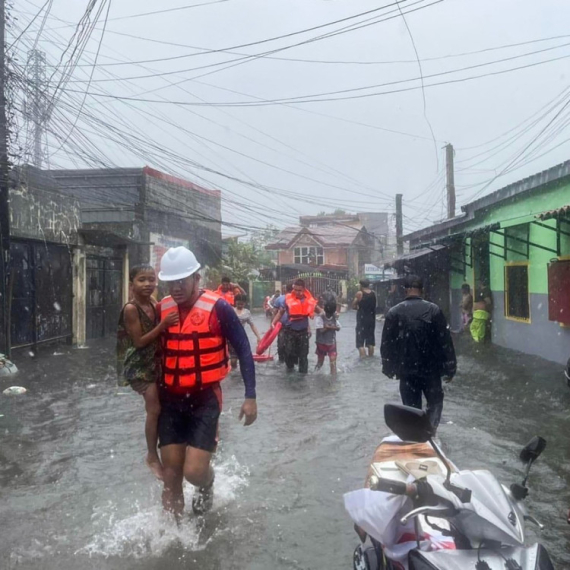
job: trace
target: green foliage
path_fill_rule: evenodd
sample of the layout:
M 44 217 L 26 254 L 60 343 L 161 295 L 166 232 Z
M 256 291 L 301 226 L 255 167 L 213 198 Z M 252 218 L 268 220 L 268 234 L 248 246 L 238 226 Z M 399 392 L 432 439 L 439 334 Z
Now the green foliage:
M 265 228 L 257 231 L 253 233 L 247 242 L 241 242 L 234 240 L 229 241 L 227 248 L 222 257 L 222 267 L 218 270 L 220 279 L 222 275 L 226 274 L 234 281 L 244 282 L 256 277 L 259 270 L 266 267 L 273 267 L 274 253 L 266 250 L 265 246 L 269 243 L 274 240 L 279 231 L 274 225 L 269 225 Z
M 360 281 L 361 277 L 353 277 L 347 281 L 347 290 L 348 302 L 352 302 L 352 300 L 360 288 L 359 279 Z
M 316 215 L 320 217 L 329 216 L 338 216 L 347 215 L 350 213 L 345 210 L 340 208 L 336 208 L 332 213 L 328 213 L 324 211 L 320 212 Z

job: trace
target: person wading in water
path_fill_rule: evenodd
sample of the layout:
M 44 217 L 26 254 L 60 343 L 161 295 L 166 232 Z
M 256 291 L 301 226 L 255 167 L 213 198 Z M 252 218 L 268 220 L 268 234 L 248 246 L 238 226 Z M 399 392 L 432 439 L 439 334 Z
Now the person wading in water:
M 214 471 L 210 463 L 217 444 L 218 421 L 222 408 L 222 395 L 220 383 L 230 371 L 227 343 L 231 343 L 239 360 L 241 373 L 245 386 L 245 400 L 241 408 L 239 419 L 245 418 L 244 426 L 251 425 L 257 418 L 255 367 L 248 338 L 232 306 L 215 293 L 200 287 L 199 263 L 192 252 L 184 247 L 169 248 L 162 258 L 159 279 L 167 283 L 170 294 L 159 303 L 161 320 L 167 320 L 172 313 L 179 314 L 179 322 L 166 330 L 163 336 L 164 356 L 160 391 L 161 411 L 158 424 L 158 430 L 163 470 L 164 489 L 162 498 L 164 508 L 179 517 L 184 510 L 183 478 L 196 487 L 192 503 L 193 513 L 201 515 L 212 507 L 213 499 Z
M 370 281 L 365 279 L 360 281 L 360 291 L 358 291 L 353 301 L 352 307 L 357 311 L 356 340 L 356 346 L 362 359 L 366 356 L 366 347 L 370 358 L 374 355 L 375 345 L 376 311 L 377 302 L 375 293 L 370 288 Z
M 408 275 L 405 279 L 406 299 L 390 310 L 386 316 L 381 343 L 382 372 L 390 378 L 396 376 L 400 381 L 400 391 L 403 404 L 422 409 L 422 392 L 427 400 L 427 413 L 432 426 L 437 429 L 442 415 L 444 394 L 442 384 L 442 375 L 449 383 L 456 373 L 456 356 L 450 332 L 444 314 L 438 306 L 423 299 L 423 282 L 418 276 Z

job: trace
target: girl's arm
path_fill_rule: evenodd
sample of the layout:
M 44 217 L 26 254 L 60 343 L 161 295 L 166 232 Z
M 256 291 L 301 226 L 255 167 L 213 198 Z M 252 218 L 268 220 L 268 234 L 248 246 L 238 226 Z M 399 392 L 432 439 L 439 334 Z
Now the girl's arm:
M 178 323 L 179 319 L 178 313 L 171 313 L 162 321 L 148 333 L 144 334 L 143 333 L 137 308 L 132 304 L 128 304 L 125 308 L 124 314 L 125 328 L 132 340 L 135 348 L 143 348 L 147 346 L 157 339 L 164 330 Z
M 259 342 L 261 339 L 261 337 L 259 332 L 252 320 L 249 320 L 249 323 L 252 330 L 254 334 L 258 340 Z

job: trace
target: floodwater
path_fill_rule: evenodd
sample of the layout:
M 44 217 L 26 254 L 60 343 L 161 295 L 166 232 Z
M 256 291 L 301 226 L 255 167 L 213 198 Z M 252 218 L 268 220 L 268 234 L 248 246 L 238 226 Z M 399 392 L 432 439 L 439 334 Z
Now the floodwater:
M 340 373 L 335 381 L 325 372 L 300 377 L 272 364 L 258 364 L 258 422 L 246 429 L 236 421 L 244 391 L 238 374 L 225 381 L 224 413 L 221 420 L 222 443 L 216 458 L 216 496 L 214 508 L 203 520 L 189 516 L 179 529 L 163 516 L 160 506 L 160 487 L 144 466 L 143 407 L 140 397 L 126 389 L 116 388 L 111 341 L 92 342 L 87 349 L 49 348 L 33 360 L 26 351 L 15 356 L 21 371 L 15 378 L 0 381 L 0 390 L 13 383 L 28 387 L 28 394 L 11 397 L 0 395 L 0 569 L 64 570 L 237 569 L 349 569 L 357 538 L 343 507 L 342 494 L 362 485 L 369 458 L 386 431 L 382 411 L 384 402 L 398 401 L 397 383 L 381 375 L 379 357 L 359 362 L 354 347 L 354 313 L 341 316 L 344 327 L 338 336 Z M 547 546 L 558 568 L 570 568 L 570 529 L 565 520 L 570 501 L 570 390 L 564 384 L 561 366 L 493 347 L 476 348 L 464 338 L 457 340 L 460 372 L 447 390 L 440 436 L 448 455 L 462 468 L 489 468 L 506 484 L 521 480 L 518 451 L 535 433 L 546 437 L 549 445 L 532 472 L 529 512 L 547 526 L 540 537 L 531 530 L 531 537 Z M 268 327 L 262 316 L 256 318 L 261 330 Z

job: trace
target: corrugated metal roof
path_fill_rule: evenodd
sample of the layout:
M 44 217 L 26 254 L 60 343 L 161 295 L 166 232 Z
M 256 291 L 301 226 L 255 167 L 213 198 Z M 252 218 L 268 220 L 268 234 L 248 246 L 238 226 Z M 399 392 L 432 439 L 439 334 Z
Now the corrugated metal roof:
M 393 266 L 400 263 L 417 259 L 437 252 L 443 250 L 447 249 L 447 247 L 443 245 L 439 244 L 435 244 L 428 247 L 412 251 L 409 253 L 398 257 L 387 264 L 386 263 L 384 267 Z
M 560 217 L 570 213 L 570 205 L 565 205 L 560 208 L 543 212 L 535 217 L 541 220 L 546 220 Z

